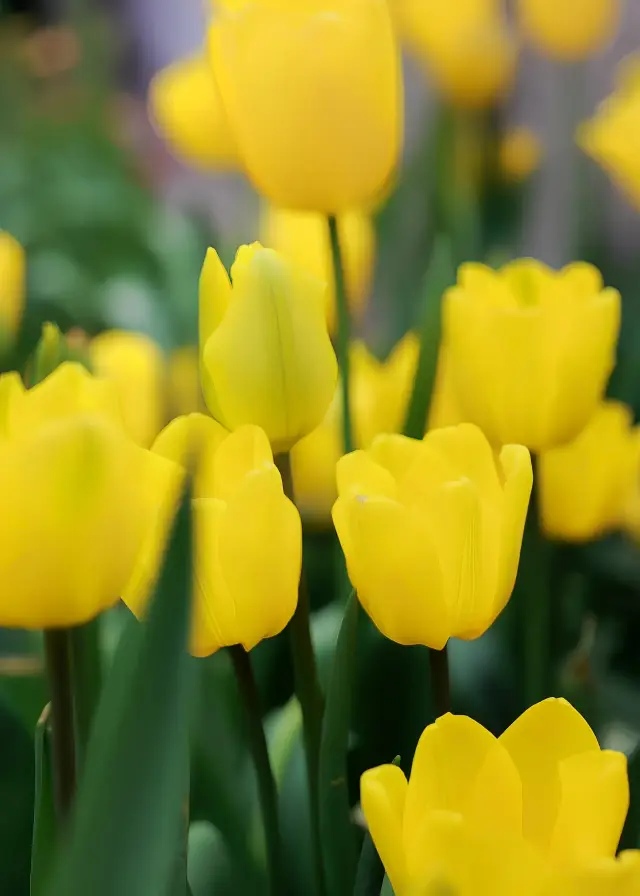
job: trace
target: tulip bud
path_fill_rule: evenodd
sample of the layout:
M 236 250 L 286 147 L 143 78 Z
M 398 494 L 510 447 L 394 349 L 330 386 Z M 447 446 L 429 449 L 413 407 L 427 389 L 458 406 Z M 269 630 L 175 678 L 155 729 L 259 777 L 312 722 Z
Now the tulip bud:
M 324 216 L 313 212 L 298 212 L 267 206 L 263 214 L 261 225 L 262 243 L 271 247 L 302 269 L 315 276 L 327 284 L 325 295 L 325 311 L 329 330 L 333 333 L 336 323 L 335 277 L 328 230 Z M 347 297 L 352 315 L 357 318 L 362 314 L 370 285 L 374 252 L 375 236 L 370 218 L 363 213 L 351 211 L 339 216 L 338 225 L 343 255 Z
M 221 7 L 209 31 L 209 51 L 222 99 L 247 173 L 261 194 L 281 207 L 332 213 L 367 205 L 383 192 L 398 163 L 401 145 L 402 87 L 399 53 L 386 0 L 315 0 L 303 3 L 268 0 Z
M 626 503 L 632 495 L 640 474 L 640 427 L 633 427 L 631 410 L 619 402 L 607 401 L 599 407 L 585 428 L 574 441 L 544 453 L 540 456 L 539 471 L 540 507 L 543 528 L 550 537 L 573 541 L 583 541 L 596 538 L 620 526 L 622 522 Z
M 0 403 L 4 417 L 0 474 L 3 502 L 0 542 L 0 577 L 11 584 L 0 601 L 0 626 L 29 628 L 57 627 L 81 624 L 115 603 L 130 576 L 157 504 L 156 493 L 171 476 L 171 465 L 138 447 L 124 436 L 117 411 L 117 400 L 108 387 L 78 364 L 64 363 L 35 388 L 25 392 L 14 373 L 0 378 Z
M 90 359 L 95 374 L 113 383 L 120 399 L 125 429 L 130 438 L 144 447 L 149 447 L 162 426 L 164 415 L 164 361 L 161 351 L 155 342 L 143 334 L 120 331 L 107 331 L 91 340 Z
M 240 165 L 236 147 L 222 103 L 211 66 L 206 56 L 202 54 L 181 60 L 160 71 L 152 80 L 149 90 L 149 104 L 151 116 L 159 131 L 175 154 L 189 164 L 205 170 L 223 170 L 234 169 Z
M 400 644 L 422 644 L 440 650 L 452 636 L 473 640 L 483 634 L 504 608 L 513 590 L 532 481 L 531 459 L 526 447 L 509 445 L 502 449 L 497 467 L 489 444 L 479 429 L 468 423 L 429 432 L 421 442 L 401 436 L 378 435 L 368 451 L 356 451 L 340 459 L 337 468 L 339 498 L 333 508 L 333 519 L 346 559 L 350 578 L 364 608 L 384 635 Z
M 615 351 L 620 323 L 620 295 L 615 289 L 603 288 L 600 272 L 589 264 L 575 263 L 557 272 L 534 260 L 525 260 L 508 263 L 498 272 L 479 264 L 463 264 L 458 272 L 458 284 L 445 294 L 443 309 L 443 340 L 448 354 L 457 401 L 465 419 L 480 426 L 494 446 L 510 443 L 526 445 L 531 451 L 544 451 L 575 438 L 593 414 L 603 394 L 615 361 Z
M 241 643 L 248 651 L 262 640 L 277 634 L 287 625 L 296 608 L 301 564 L 301 524 L 296 508 L 285 496 L 267 437 L 257 426 L 244 426 L 229 435 L 214 421 L 198 413 L 173 421 L 159 436 L 152 450 L 181 465 L 190 451 L 196 454 L 195 499 L 193 503 L 195 540 L 194 553 L 194 604 L 190 652 L 197 656 L 209 655 L 223 647 Z M 140 554 L 136 570 L 122 598 L 137 616 L 143 614 L 161 565 L 171 512 L 158 515 L 156 526 Z
M 587 58 L 609 42 L 618 28 L 620 17 L 620 0 L 518 0 L 518 9 L 522 29 L 540 51 L 555 59 L 566 62 L 572 62 Z
M 15 335 L 21 320 L 24 306 L 25 296 L 26 262 L 24 250 L 15 238 L 8 233 L 0 230 L 0 331 L 11 337 Z
M 320 423 L 333 397 L 337 379 L 337 362 L 328 334 L 323 312 L 323 283 L 294 267 L 276 252 L 255 244 L 239 248 L 231 273 L 233 286 L 215 251 L 209 250 L 202 272 L 200 292 L 200 338 L 202 387 L 206 403 L 213 417 L 230 431 L 247 423 L 259 426 L 267 433 L 275 453 L 286 451 Z

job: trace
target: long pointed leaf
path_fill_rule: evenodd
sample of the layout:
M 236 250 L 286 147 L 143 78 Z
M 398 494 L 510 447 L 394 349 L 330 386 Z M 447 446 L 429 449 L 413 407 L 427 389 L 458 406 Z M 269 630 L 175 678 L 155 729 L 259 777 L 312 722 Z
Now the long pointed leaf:
M 30 894 L 34 896 L 42 893 L 51 871 L 52 862 L 55 852 L 57 832 L 52 778 L 49 722 L 49 707 L 47 704 L 36 726 L 35 737 L 35 790 L 33 835 L 31 861 Z

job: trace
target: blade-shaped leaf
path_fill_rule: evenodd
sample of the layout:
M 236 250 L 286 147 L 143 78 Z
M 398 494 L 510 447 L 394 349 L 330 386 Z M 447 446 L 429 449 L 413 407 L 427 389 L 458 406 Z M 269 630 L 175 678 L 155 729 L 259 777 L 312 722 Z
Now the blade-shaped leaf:
M 49 720 L 49 706 L 47 705 L 42 713 L 35 730 L 35 789 L 33 835 L 31 858 L 30 896 L 37 896 L 44 891 L 44 887 L 50 875 L 56 844 L 56 820 L 53 789 Z

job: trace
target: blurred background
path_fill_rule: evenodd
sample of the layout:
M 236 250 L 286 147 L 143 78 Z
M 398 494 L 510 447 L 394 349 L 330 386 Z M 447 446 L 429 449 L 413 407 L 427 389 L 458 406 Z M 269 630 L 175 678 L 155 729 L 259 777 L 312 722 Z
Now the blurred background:
M 146 98 L 151 80 L 161 69 L 201 49 L 209 4 L 203 0 L 0 0 L 0 226 L 24 245 L 28 263 L 26 308 L 11 365 L 22 369 L 48 320 L 76 336 L 78 352 L 88 351 L 88 339 L 108 329 L 126 329 L 149 335 L 160 349 L 164 393 L 159 423 L 199 406 L 196 358 L 198 277 L 207 245 L 213 245 L 228 262 L 239 244 L 259 238 L 260 202 L 240 172 L 197 170 L 177 157 L 152 123 Z M 414 53 L 406 53 L 406 141 L 404 167 L 386 202 L 373 214 L 377 249 L 358 332 L 381 360 L 418 319 L 418 305 L 435 235 L 447 221 L 455 233 L 456 262 L 473 259 L 496 263 L 526 254 L 558 267 L 577 259 L 592 261 L 623 295 L 623 326 L 618 363 L 609 391 L 640 415 L 640 213 L 575 144 L 575 129 L 614 88 L 617 63 L 640 45 L 640 2 L 626 0 L 615 36 L 582 60 L 566 64 L 519 40 L 516 74 L 487 104 L 462 117 Z M 562 689 L 597 727 L 602 744 L 627 752 L 634 783 L 640 780 L 640 550 L 627 533 L 576 546 L 560 545 L 554 553 L 555 620 L 553 649 Z M 33 732 L 46 698 L 38 650 L 25 634 L 5 631 L 0 642 L 0 892 L 5 896 L 28 894 L 34 783 Z M 193 818 L 200 819 L 207 852 L 218 850 L 225 885 L 235 892 L 224 861 L 225 849 L 244 849 L 246 811 L 257 811 L 246 755 L 237 746 L 243 737 L 225 656 L 202 662 L 202 704 L 193 749 Z M 408 757 L 429 715 L 425 708 L 426 653 L 385 642 L 364 619 L 353 756 L 355 771 L 394 757 L 400 740 Z M 499 731 L 520 711 L 512 670 L 512 618 L 508 613 L 478 642 L 451 644 L 454 706 Z M 254 651 L 259 679 L 281 750 L 283 821 L 295 866 L 309 868 L 295 803 L 286 800 L 304 778 L 298 719 L 288 700 L 292 690 L 286 645 L 276 638 Z M 306 552 L 315 611 L 314 635 L 322 669 L 326 670 L 342 611 L 331 599 L 342 571 L 334 534 L 326 523 L 308 526 Z M 109 614 L 101 634 L 107 655 L 118 637 L 122 615 Z M 529 141 L 506 150 L 504 141 L 517 128 L 526 128 Z M 512 9 L 504 11 L 515 29 Z

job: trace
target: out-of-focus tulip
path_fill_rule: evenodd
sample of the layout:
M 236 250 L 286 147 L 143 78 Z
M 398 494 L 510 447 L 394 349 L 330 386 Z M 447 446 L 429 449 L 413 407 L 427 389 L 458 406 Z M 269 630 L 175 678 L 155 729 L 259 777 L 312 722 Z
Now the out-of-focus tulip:
M 577 884 L 638 881 L 640 861 L 638 852 L 614 859 L 628 807 L 629 795 L 626 760 L 622 753 L 602 750 L 587 722 L 563 699 L 548 699 L 529 708 L 499 739 L 469 717 L 446 714 L 424 730 L 415 753 L 409 782 L 397 766 L 384 765 L 365 772 L 361 780 L 362 807 L 373 839 L 397 896 L 413 896 L 418 893 L 452 892 L 459 896 L 530 894 L 534 896 L 559 896 L 560 892 L 599 894 L 633 892 L 594 886 L 579 890 Z M 561 880 L 569 887 L 563 892 L 558 885 Z
M 453 103 L 466 107 L 481 107 L 497 102 L 510 88 L 514 77 L 517 52 L 516 44 L 509 30 L 500 5 L 493 0 L 459 0 L 455 3 L 443 3 L 438 0 L 399 0 L 397 16 L 402 37 L 443 91 Z
M 494 446 L 509 443 L 523 444 L 536 453 L 570 441 L 584 428 L 599 403 L 615 361 L 615 349 L 620 323 L 620 295 L 614 288 L 603 288 L 601 274 L 589 264 L 574 263 L 557 272 L 532 259 L 508 263 L 499 272 L 475 263 L 460 266 L 457 285 L 446 293 L 443 306 L 444 340 L 449 357 L 457 401 L 466 419 L 480 426 Z
M 281 477 L 274 463 L 268 438 L 257 426 L 243 426 L 230 435 L 214 420 L 198 413 L 174 420 L 157 438 L 153 451 L 181 465 L 191 449 L 196 453 L 197 461 L 193 508 L 195 537 L 194 556 L 194 598 L 191 651 L 195 656 L 207 656 L 225 646 L 241 644 L 248 650 L 264 639 L 278 634 L 288 623 L 296 608 L 301 564 L 301 524 L 296 508 L 283 493 Z M 152 585 L 159 571 L 168 525 L 166 515 L 160 518 L 140 557 L 137 569 L 122 598 L 136 615 L 143 615 Z
M 161 350 L 153 340 L 142 334 L 123 331 L 106 331 L 92 340 L 90 348 L 90 359 L 93 370 L 99 376 L 112 382 L 116 388 L 121 404 L 125 429 L 129 437 L 144 447 L 149 447 L 160 430 L 164 421 L 165 364 Z
M 577 136 L 580 147 L 598 163 L 627 194 L 636 207 L 640 208 L 640 56 L 634 56 L 624 61 L 618 71 L 617 88 L 613 94 L 601 104 L 593 118 L 582 125 Z
M 445 346 L 440 344 L 436 377 L 429 409 L 428 430 L 453 426 L 466 422 L 459 406 L 456 395 L 451 367 L 451 363 Z
M 262 194 L 281 207 L 333 213 L 366 206 L 385 190 L 399 160 L 402 135 L 402 85 L 399 53 L 386 0 L 306 0 L 302 2 L 263 0 L 230 10 L 222 6 L 209 31 L 209 49 L 221 96 L 248 175 Z
M 151 116 L 161 134 L 178 157 L 190 164 L 206 170 L 228 170 L 241 167 L 234 138 L 232 134 L 209 61 L 204 53 L 177 62 L 160 71 L 151 82 L 148 99 Z
M 336 306 L 334 270 L 326 218 L 320 213 L 293 211 L 267 206 L 264 211 L 261 224 L 261 242 L 288 258 L 295 264 L 326 283 L 325 302 L 328 327 L 332 332 L 336 322 Z M 338 219 L 338 225 L 343 256 L 347 295 L 352 314 L 357 318 L 363 310 L 370 285 L 374 255 L 375 237 L 371 219 L 362 212 L 346 212 Z
M 539 167 L 543 154 L 543 149 L 541 141 L 534 131 L 527 127 L 519 126 L 507 131 L 500 142 L 498 154 L 498 161 L 500 172 L 505 181 L 512 183 L 520 183 L 527 180 Z
M 633 428 L 631 410 L 619 402 L 607 401 L 599 407 L 585 428 L 574 441 L 544 453 L 540 456 L 539 471 L 540 507 L 543 527 L 550 537 L 571 541 L 584 541 L 598 537 L 622 525 L 626 505 L 634 491 L 640 478 L 640 427 Z
M 117 398 L 110 384 L 93 377 L 79 364 L 65 363 L 33 389 L 25 391 L 16 373 L 0 377 L 0 414 L 2 421 L 0 436 L 0 476 L 4 507 L 0 523 L 0 574 L 7 585 L 0 603 L 0 624 L 8 627 L 43 628 L 81 624 L 116 602 L 131 574 L 141 545 L 152 522 L 157 490 L 172 479 L 171 465 L 131 442 L 124 434 Z
M 617 30 L 620 17 L 620 0 L 517 0 L 521 28 L 540 51 L 555 59 L 571 62 L 587 58 L 609 42 Z
M 356 451 L 342 458 L 337 465 L 338 497 L 332 516 L 346 559 L 350 579 L 364 608 L 384 635 L 400 644 L 422 644 L 440 650 L 452 636 L 471 639 L 481 636 L 504 608 L 513 589 L 532 482 L 531 460 L 527 448 L 509 444 L 502 449 L 497 466 L 489 444 L 479 428 L 469 424 L 430 431 L 422 441 L 395 435 L 378 435 L 368 451 Z
M 11 235 L 4 231 L 0 231 L 0 339 L 14 336 L 21 321 L 24 306 L 25 296 L 26 262 L 24 250 L 18 241 Z
M 267 433 L 275 453 L 286 451 L 320 423 L 332 400 L 337 380 L 337 362 L 328 334 L 324 313 L 324 284 L 295 266 L 276 252 L 256 243 L 239 249 L 229 277 L 215 250 L 209 249 L 202 272 L 200 290 L 200 347 L 202 363 L 202 383 L 205 400 L 212 416 L 231 431 L 244 424 L 257 424 Z
M 368 448 L 374 437 L 380 433 L 400 432 L 403 426 L 416 368 L 420 344 L 414 333 L 408 333 L 394 348 L 385 361 L 377 360 L 362 342 L 352 343 L 350 352 L 351 374 L 350 382 L 351 410 L 356 446 Z M 291 458 L 296 499 L 304 517 L 320 522 L 330 521 L 332 507 L 337 497 L 335 465 L 343 453 L 342 422 L 342 406 L 338 389 L 333 401 L 320 426 L 291 449 Z
M 167 379 L 169 414 L 169 418 L 205 411 L 205 406 L 200 383 L 200 376 L 198 350 L 196 346 L 184 346 L 173 351 L 169 357 Z

